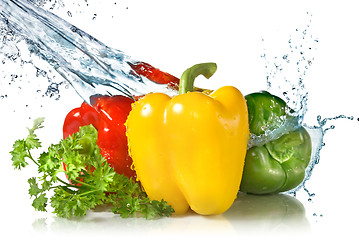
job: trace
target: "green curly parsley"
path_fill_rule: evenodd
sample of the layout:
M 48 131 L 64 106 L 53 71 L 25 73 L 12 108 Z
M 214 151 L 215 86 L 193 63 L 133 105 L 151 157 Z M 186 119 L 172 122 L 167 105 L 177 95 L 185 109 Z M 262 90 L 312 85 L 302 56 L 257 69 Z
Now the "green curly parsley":
M 100 150 L 96 143 L 97 139 L 97 130 L 91 125 L 80 127 L 80 130 L 72 136 L 62 140 L 57 144 L 52 145 L 36 159 L 31 155 L 32 149 L 37 149 L 41 147 L 41 143 L 34 131 L 43 127 L 44 118 L 35 119 L 32 129 L 28 129 L 29 133 L 26 139 L 19 140 L 15 141 L 11 154 L 14 168 L 20 170 L 28 165 L 28 160 L 37 165 L 40 177 L 33 177 L 27 180 L 30 186 L 28 193 L 33 199 L 32 206 L 39 211 L 45 211 L 49 202 L 54 211 L 54 213 L 61 217 L 70 218 L 74 216 L 82 216 L 86 215 L 87 211 L 105 203 L 109 203 L 113 206 L 112 210 L 115 214 L 119 214 L 123 217 L 143 217 L 147 219 L 153 219 L 157 217 L 167 216 L 171 216 L 174 211 L 164 200 L 160 201 L 150 200 L 137 182 L 117 173 L 109 165 L 104 157 L 100 154 Z M 59 177 L 59 173 L 65 173 L 67 177 L 68 181 L 64 180 Z

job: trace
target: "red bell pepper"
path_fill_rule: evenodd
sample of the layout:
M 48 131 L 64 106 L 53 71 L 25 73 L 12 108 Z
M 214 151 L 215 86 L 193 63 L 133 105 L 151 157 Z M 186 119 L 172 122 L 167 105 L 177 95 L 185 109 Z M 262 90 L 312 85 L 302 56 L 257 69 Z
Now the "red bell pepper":
M 122 96 L 92 96 L 90 100 L 91 106 L 85 102 L 79 107 L 72 110 L 66 116 L 63 127 L 63 137 L 65 138 L 80 130 L 79 127 L 91 124 L 98 130 L 98 135 L 97 144 L 101 150 L 101 154 L 105 157 L 110 165 L 118 173 L 123 174 L 128 177 L 135 177 L 136 175 L 135 171 L 131 169 L 132 160 L 128 153 L 128 149 L 125 125 L 124 124 L 131 109 L 131 105 L 134 101 L 133 99 Z M 131 65 L 132 69 L 138 74 L 146 77 L 152 81 L 161 84 L 168 84 L 169 87 L 174 88 L 178 88 L 179 79 L 152 66 L 146 63 L 140 62 Z
M 80 126 L 92 124 L 98 131 L 98 137 L 97 144 L 101 150 L 101 154 L 106 158 L 111 167 L 113 167 L 115 171 L 128 177 L 135 177 L 135 171 L 131 169 L 132 160 L 128 153 L 127 139 L 125 133 L 125 128 L 124 124 L 131 109 L 131 104 L 135 101 L 131 99 L 123 96 L 94 96 L 90 98 L 92 106 L 84 102 L 81 106 L 70 111 L 66 116 L 63 127 L 63 137 L 65 138 L 78 131 Z

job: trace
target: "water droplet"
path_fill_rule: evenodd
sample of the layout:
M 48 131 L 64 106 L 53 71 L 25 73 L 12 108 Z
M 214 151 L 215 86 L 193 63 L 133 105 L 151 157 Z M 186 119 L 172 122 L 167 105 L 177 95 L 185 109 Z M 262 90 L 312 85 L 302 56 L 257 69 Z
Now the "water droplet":
M 36 77 L 43 76 L 41 77 L 46 77 L 47 76 L 47 72 L 44 70 L 37 68 L 36 75 Z

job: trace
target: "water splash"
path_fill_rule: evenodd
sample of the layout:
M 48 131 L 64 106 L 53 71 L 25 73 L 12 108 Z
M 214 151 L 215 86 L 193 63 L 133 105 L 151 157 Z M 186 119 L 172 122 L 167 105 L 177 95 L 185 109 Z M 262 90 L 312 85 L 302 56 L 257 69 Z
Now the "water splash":
M 35 85 L 38 87 L 34 89 L 34 97 L 41 96 L 47 96 L 59 100 L 60 98 L 60 86 L 63 87 L 68 88 L 68 84 L 65 80 L 61 78 L 57 81 L 58 76 L 54 73 L 53 68 L 29 51 L 26 36 L 22 35 L 11 25 L 6 17 L 0 11 L 0 35 L 1 39 L 0 44 L 0 61 L 2 65 L 1 72 L 3 78 L 0 82 L 0 92 L 1 98 L 16 97 L 17 93 L 12 90 L 16 88 L 20 90 L 26 88 L 28 91 L 30 83 L 28 79 L 31 79 L 31 86 Z M 46 1 L 32 1 L 35 6 L 44 5 Z M 58 89 L 54 89 L 56 85 Z M 46 86 L 46 81 L 49 85 Z
M 312 140 L 312 156 L 309 164 L 306 170 L 305 178 L 301 184 L 294 189 L 286 192 L 295 196 L 298 191 L 302 188 L 308 195 L 308 201 L 311 201 L 315 194 L 309 190 L 306 186 L 306 184 L 310 179 L 313 173 L 313 171 L 316 165 L 319 164 L 320 158 L 320 154 L 322 149 L 325 145 L 324 138 L 326 133 L 330 130 L 335 129 L 335 125 L 331 124 L 328 128 L 327 124 L 331 121 L 343 119 L 352 121 L 355 118 L 352 116 L 339 115 L 334 117 L 330 117 L 322 119 L 322 118 L 319 114 L 317 117 L 317 124 L 312 126 L 308 125 L 309 124 L 304 124 L 304 126 L 310 135 Z
M 308 104 L 308 100 L 311 96 L 305 86 L 307 74 L 314 62 L 315 58 L 315 54 L 319 40 L 313 34 L 311 30 L 312 15 L 307 11 L 308 21 L 300 28 L 296 28 L 294 34 L 292 34 L 287 42 L 288 44 L 281 54 L 276 53 L 272 55 L 265 47 L 264 52 L 261 56 L 265 63 L 267 86 L 267 90 L 273 94 L 278 96 L 285 100 L 290 109 L 294 109 L 294 122 L 285 122 L 283 126 L 272 132 L 266 133 L 265 136 L 255 137 L 252 140 L 254 145 L 260 145 L 266 142 L 276 139 L 289 131 L 292 131 L 300 125 L 304 126 L 310 135 L 312 140 L 312 155 L 311 160 L 306 170 L 305 178 L 300 185 L 285 193 L 296 196 L 297 192 L 302 189 L 307 193 L 308 201 L 311 201 L 315 194 L 307 188 L 306 184 L 310 179 L 317 164 L 319 163 L 321 150 L 325 146 L 324 139 L 326 133 L 330 130 L 335 129 L 335 125 L 327 126 L 329 122 L 341 119 L 350 120 L 354 120 L 353 116 L 338 115 L 334 117 L 322 118 L 319 114 L 317 117 L 317 122 L 313 124 L 305 121 L 305 115 L 307 111 Z M 265 38 L 261 41 L 265 44 Z
M 88 34 L 55 15 L 36 6 L 27 1 L 9 0 L 0 0 L 1 18 L 2 22 L 10 29 L 15 31 L 21 38 L 25 40 L 31 53 L 39 56 L 53 67 L 76 91 L 85 101 L 89 102 L 90 96 L 97 94 L 112 95 L 123 95 L 131 97 L 135 95 L 142 95 L 153 91 L 160 92 L 170 92 L 166 85 L 162 84 L 157 84 L 145 77 L 138 74 L 133 70 L 132 66 L 138 62 L 122 52 L 118 50 L 110 48 Z M 11 54 L 13 57 L 17 54 Z
M 261 146 L 271 141 L 278 139 L 285 134 L 291 131 L 293 131 L 297 129 L 301 126 L 299 123 L 298 117 L 296 116 L 292 116 L 294 117 L 287 118 L 287 120 L 283 121 L 282 125 L 277 128 L 274 130 L 265 132 L 264 134 L 260 135 L 250 134 L 250 137 L 247 148 L 248 149 L 254 146 Z
M 298 116 L 299 123 L 302 123 L 307 110 L 308 92 L 305 86 L 305 79 L 308 71 L 312 65 L 315 58 L 315 54 L 319 40 L 311 33 L 312 15 L 308 11 L 307 13 L 308 19 L 302 28 L 296 28 L 294 34 L 292 34 L 287 42 L 288 44 L 281 55 L 276 52 L 274 56 L 265 49 L 261 57 L 264 59 L 267 74 L 266 78 L 268 91 L 284 99 L 289 107 L 295 111 L 295 115 Z M 263 44 L 266 39 L 262 39 Z
M 267 91 L 279 97 L 285 101 L 288 107 L 287 113 L 292 116 L 289 120 L 283 121 L 283 125 L 276 129 L 265 133 L 259 136 L 251 135 L 248 147 L 263 145 L 268 142 L 279 138 L 287 132 L 296 130 L 300 126 L 303 124 L 304 118 L 307 111 L 307 102 L 309 94 L 304 84 L 307 72 L 313 64 L 315 52 L 317 48 L 318 39 L 315 38 L 311 32 L 311 15 L 308 11 L 306 14 L 309 18 L 302 28 L 297 28 L 294 34 L 292 34 L 287 42 L 288 44 L 278 56 L 278 52 L 272 53 L 265 48 L 261 57 L 264 61 L 266 72 Z M 265 39 L 262 37 L 262 43 L 265 44 Z

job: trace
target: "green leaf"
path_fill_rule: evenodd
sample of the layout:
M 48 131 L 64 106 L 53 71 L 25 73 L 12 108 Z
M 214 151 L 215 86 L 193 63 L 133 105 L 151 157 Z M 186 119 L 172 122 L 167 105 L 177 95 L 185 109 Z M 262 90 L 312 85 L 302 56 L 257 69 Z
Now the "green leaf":
M 44 193 L 41 194 L 35 198 L 32 205 L 36 210 L 41 211 L 46 211 L 46 208 L 48 199 Z
M 25 140 L 25 144 L 28 149 L 33 149 L 37 148 L 36 149 L 41 147 L 41 143 L 39 139 L 38 139 L 36 134 L 30 134 L 32 135 L 28 135 L 28 136 Z
M 49 180 L 51 181 L 46 180 L 46 176 L 45 175 L 42 181 L 42 189 L 43 191 L 47 191 L 51 189 L 52 183 L 54 180 L 54 179 Z
M 43 117 L 38 117 L 40 118 L 36 118 L 33 122 L 33 127 L 31 129 L 27 128 L 29 132 L 30 136 L 31 135 L 33 134 L 35 130 L 42 128 L 43 128 L 43 125 L 42 125 L 44 122 L 45 118 Z
M 167 202 L 162 199 L 161 201 L 153 200 L 152 203 L 155 207 L 157 212 L 158 212 L 160 216 L 164 216 L 168 217 L 172 215 L 174 213 L 174 209 L 169 205 L 168 206 Z
M 49 152 L 45 152 L 41 154 L 38 161 L 40 164 L 39 171 L 42 172 L 50 173 L 58 169 L 60 166 L 59 158 L 58 157 L 51 154 L 51 149 Z
M 25 159 L 28 155 L 26 145 L 24 140 L 17 140 L 13 145 L 13 149 L 10 153 L 12 156 L 11 161 L 12 159 L 12 165 L 13 165 L 15 169 L 20 169 L 28 165 L 28 164 Z
M 37 184 L 36 179 L 37 178 L 33 177 L 29 179 L 28 178 L 28 182 L 30 186 L 28 193 L 29 191 L 30 196 L 36 196 L 40 193 L 43 192 L 38 186 L 38 182 Z
M 30 187 L 28 192 L 30 196 L 34 198 L 32 206 L 37 210 L 42 211 L 46 211 L 48 199 L 45 194 L 53 194 L 50 198 L 50 203 L 54 210 L 54 213 L 61 217 L 70 218 L 74 216 L 81 216 L 86 215 L 87 211 L 105 202 L 114 204 L 113 212 L 119 214 L 123 217 L 136 217 L 140 216 L 150 219 L 162 216 L 170 216 L 173 211 L 172 207 L 167 205 L 165 201 L 150 201 L 140 185 L 135 181 L 117 173 L 110 166 L 106 159 L 101 155 L 101 151 L 97 145 L 97 130 L 91 125 L 80 127 L 78 132 L 67 138 L 60 140 L 58 144 L 54 144 L 49 147 L 46 152 L 41 153 L 36 160 L 31 154 L 32 149 L 41 147 L 41 144 L 35 133 L 36 129 L 42 128 L 43 117 L 34 121 L 33 127 L 29 129 L 29 134 L 25 140 L 19 140 L 14 143 L 11 153 L 14 167 L 20 169 L 29 164 L 24 160 L 28 158 L 38 166 L 38 173 L 43 175 L 37 178 L 33 177 L 28 180 Z M 61 172 L 65 172 L 69 181 L 68 183 L 57 176 Z
M 92 173 L 93 180 L 92 180 L 96 188 L 100 190 L 101 191 L 108 191 L 116 173 L 113 168 L 111 168 L 107 162 L 106 161 L 103 161 L 103 165 L 101 166 L 97 164 L 93 167 L 95 167 L 95 169 Z
M 165 201 L 155 201 L 157 200 L 150 201 L 146 194 L 142 189 L 140 185 L 132 179 L 128 179 L 128 178 L 122 175 L 117 175 L 114 179 L 114 189 L 116 189 L 116 194 L 108 197 L 107 202 L 111 202 L 114 206 L 112 210 L 115 214 L 120 214 L 120 216 L 125 218 L 130 217 L 136 217 L 140 216 L 149 219 L 153 219 L 157 217 L 167 216 L 171 216 L 174 211 L 172 207 L 168 205 Z
M 37 137 L 37 136 L 34 132 L 39 129 L 43 127 L 42 125 L 44 121 L 44 118 L 38 118 L 33 121 L 33 126 L 30 130 L 28 127 L 29 134 L 26 139 L 25 142 L 26 146 L 30 149 L 38 148 L 41 147 L 41 143 Z
M 142 216 L 143 214 L 144 218 L 149 219 L 154 219 L 156 216 L 157 215 L 156 210 L 153 206 L 154 205 L 148 204 L 147 205 L 143 205 L 142 210 Z
M 61 217 L 70 218 L 74 216 L 84 216 L 88 210 L 93 208 L 98 205 L 103 203 L 101 198 L 103 198 L 103 194 L 97 195 L 94 191 L 93 193 L 76 191 L 70 192 L 66 189 L 62 187 L 60 187 L 55 190 L 55 195 L 51 199 L 51 205 L 54 209 L 54 213 Z

